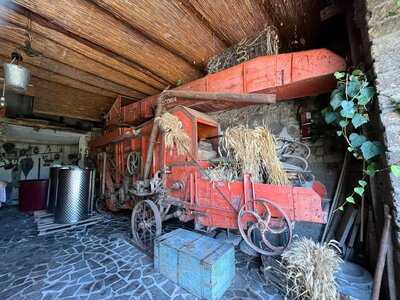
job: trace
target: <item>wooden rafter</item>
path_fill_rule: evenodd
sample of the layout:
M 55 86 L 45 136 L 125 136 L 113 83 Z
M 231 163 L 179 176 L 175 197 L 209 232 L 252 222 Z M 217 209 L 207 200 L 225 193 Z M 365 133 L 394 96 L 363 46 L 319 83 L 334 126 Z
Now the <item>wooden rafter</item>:
M 90 85 L 80 81 L 64 76 L 33 65 L 26 62 L 24 62 L 24 66 L 28 68 L 32 75 L 38 78 L 58 83 L 67 86 L 71 87 L 92 93 L 108 97 L 116 98 L 118 94 L 103 89 L 95 86 Z M 0 68 L 4 62 L 10 62 L 10 57 L 2 55 L 0 54 Z
M 97 121 L 101 121 L 104 113 L 108 111 L 114 101 L 114 98 L 107 97 L 73 88 L 54 82 L 45 80 L 32 76 L 30 82 L 31 83 L 26 94 L 34 97 L 34 112 L 49 115 L 62 116 L 86 120 Z M 3 70 L 0 68 L 0 77 L 4 77 Z
M 55 1 L 25 0 L 14 0 L 14 2 L 42 16 L 65 29 L 78 35 L 83 38 L 108 49 L 132 61 L 145 67 L 165 79 L 171 82 L 175 82 L 180 79 L 185 82 L 190 81 L 203 75 L 195 67 L 176 55 L 142 35 L 142 34 L 89 1 L 79 0 L 61 0 Z
M 185 58 L 187 61 L 204 66 L 208 58 L 223 51 L 226 46 L 213 32 L 198 19 L 192 17 L 190 12 L 183 2 L 179 1 L 160 0 L 156 1 L 152 0 L 133 1 L 113 0 L 94 0 L 95 3 L 107 10 L 115 16 L 139 30 L 151 39 L 162 45 L 173 52 Z M 195 32 L 195 38 L 192 37 Z
M 14 25 L 25 28 L 30 24 L 30 30 L 48 39 L 58 43 L 62 43 L 62 45 L 89 58 L 143 82 L 154 88 L 162 91 L 168 83 L 151 72 L 120 57 L 101 48 L 66 31 L 49 22 L 43 18 L 21 7 L 12 9 L 3 4 L 0 4 L 0 16 L 7 22 Z
M 133 91 L 128 88 L 109 81 L 102 78 L 70 66 L 55 60 L 50 59 L 44 56 L 32 57 L 24 54 L 23 58 L 25 62 L 40 68 L 45 69 L 51 72 L 92 85 L 97 87 L 102 88 L 115 93 L 128 96 L 132 96 Z M 9 57 L 10 53 L 16 49 L 19 45 L 9 41 L 0 38 L 0 54 L 4 56 Z
M 32 33 L 32 48 L 40 53 L 44 56 L 71 66 L 75 68 L 80 69 L 130 89 L 132 97 L 142 98 L 146 95 L 153 95 L 157 90 L 120 72 L 119 72 L 104 65 L 91 60 L 84 56 L 62 45 L 47 39 L 35 33 Z M 0 31 L 0 37 L 10 41 L 14 41 L 21 46 L 23 46 L 26 40 L 25 34 L 19 30 L 7 27 Z

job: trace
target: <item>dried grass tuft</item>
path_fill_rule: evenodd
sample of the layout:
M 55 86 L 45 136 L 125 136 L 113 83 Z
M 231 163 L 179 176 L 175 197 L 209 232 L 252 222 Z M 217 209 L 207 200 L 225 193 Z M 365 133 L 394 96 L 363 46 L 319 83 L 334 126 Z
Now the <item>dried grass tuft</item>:
M 165 143 L 166 147 L 172 151 L 176 147 L 178 155 L 185 155 L 190 149 L 190 139 L 186 132 L 184 131 L 182 122 L 179 119 L 179 118 L 167 112 L 165 112 L 159 117 L 155 120 L 159 125 L 161 130 L 164 134 Z
M 252 129 L 239 125 L 241 126 L 232 127 L 227 129 L 221 142 L 221 148 L 225 151 L 228 158 L 233 161 L 242 172 L 242 174 L 250 173 L 256 182 L 263 182 L 263 175 L 267 175 L 267 181 L 272 184 L 289 184 L 288 178 L 285 172 L 283 171 L 281 163 L 277 155 L 276 148 L 276 144 L 273 136 L 266 127 L 259 127 Z
M 335 251 L 327 245 L 316 243 L 310 239 L 302 238 L 294 241 L 290 249 L 286 251 L 282 254 L 282 261 L 286 271 L 286 276 L 288 280 L 287 296 L 291 299 L 324 300 L 334 300 L 338 299 L 338 295 L 337 286 L 334 277 L 335 272 L 337 271 L 342 260 Z

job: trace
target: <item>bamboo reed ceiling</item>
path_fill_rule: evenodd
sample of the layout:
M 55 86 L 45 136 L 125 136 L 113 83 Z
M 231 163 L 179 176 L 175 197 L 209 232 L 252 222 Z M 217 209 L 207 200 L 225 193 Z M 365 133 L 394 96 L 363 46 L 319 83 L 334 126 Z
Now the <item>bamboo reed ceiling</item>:
M 36 78 L 71 90 L 60 100 L 54 99 L 55 103 L 65 101 L 61 106 L 64 114 L 66 105 L 75 105 L 86 100 L 78 97 L 89 94 L 92 106 L 94 95 L 99 96 L 99 106 L 91 112 L 78 111 L 80 116 L 89 119 L 98 119 L 99 113 L 108 109 L 112 98 L 119 94 L 135 99 L 140 99 L 159 92 L 167 86 L 173 87 L 179 82 L 188 82 L 204 75 L 204 68 L 209 58 L 260 30 L 266 25 L 274 24 L 278 28 L 283 39 L 304 48 L 311 46 L 319 14 L 318 0 L 142 0 L 136 1 L 114 0 L 0 0 L 0 59 L 6 59 L 15 48 L 23 46 L 29 30 L 32 40 L 32 48 L 41 54 L 33 58 L 24 54 L 24 61 Z M 72 95 L 76 98 L 66 101 L 67 96 Z M 45 113 L 46 107 L 42 104 L 40 111 Z M 49 113 L 56 114 L 56 108 L 52 108 Z

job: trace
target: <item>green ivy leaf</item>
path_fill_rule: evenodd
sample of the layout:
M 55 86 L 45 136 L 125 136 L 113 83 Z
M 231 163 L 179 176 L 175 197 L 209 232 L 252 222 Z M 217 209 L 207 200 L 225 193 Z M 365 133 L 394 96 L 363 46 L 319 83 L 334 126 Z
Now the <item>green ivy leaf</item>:
M 374 97 L 376 92 L 375 91 L 374 87 L 364 87 L 366 88 L 362 88 L 360 92 L 360 95 L 357 96 L 359 106 L 360 105 L 364 105 L 368 104 L 373 97 Z
M 336 133 L 338 136 L 342 136 L 343 132 L 341 131 L 336 131 Z
M 365 74 L 359 69 L 355 69 L 354 71 L 353 69 L 352 75 L 357 76 L 362 76 Z
M 345 72 L 336 72 L 335 71 L 334 76 L 337 80 L 343 79 L 346 75 Z
M 378 142 L 365 141 L 361 146 L 361 148 L 362 154 L 365 160 L 368 160 L 374 157 L 383 153 L 382 145 Z
M 343 205 L 339 207 L 338 206 L 338 210 L 343 211 L 344 209 Z
M 376 173 L 377 170 L 376 163 L 372 163 L 367 166 L 367 170 L 366 171 L 367 175 L 372 176 Z
M 358 113 L 357 113 L 353 116 L 352 120 L 351 120 L 354 127 L 357 128 L 364 124 L 368 122 L 368 119 L 362 115 Z
M 365 191 L 363 187 L 355 187 L 354 190 L 354 192 L 360 196 L 364 196 L 363 195 Z
M 325 122 L 328 124 L 330 124 L 334 122 L 337 118 L 337 113 L 333 112 L 327 112 L 324 117 L 325 118 Z
M 340 127 L 344 128 L 345 127 L 349 124 L 349 121 L 345 119 L 343 119 L 339 121 L 339 123 Z
M 355 201 L 353 197 L 351 196 L 350 196 L 346 198 L 346 202 L 353 203 L 351 204 L 355 204 Z
M 360 147 L 363 143 L 367 141 L 367 138 L 365 136 L 357 134 L 358 133 L 351 133 L 349 137 L 349 139 L 353 148 L 355 148 Z
M 345 98 L 344 97 L 341 93 L 335 93 L 331 98 L 330 104 L 334 110 L 339 108 L 340 106 L 340 105 Z
M 359 180 L 358 183 L 360 186 L 364 188 L 367 184 L 368 183 L 364 180 Z
M 355 114 L 354 103 L 353 101 L 342 101 L 341 104 L 342 110 L 340 111 L 340 115 L 343 117 L 348 118 L 352 118 L 354 115 Z
M 390 170 L 394 176 L 399 177 L 400 177 L 400 166 L 398 165 L 391 165 L 390 168 Z
M 351 79 L 348 83 L 347 90 L 347 94 L 351 97 L 355 97 L 358 93 L 362 85 L 362 83 L 354 76 L 350 76 L 350 80 Z

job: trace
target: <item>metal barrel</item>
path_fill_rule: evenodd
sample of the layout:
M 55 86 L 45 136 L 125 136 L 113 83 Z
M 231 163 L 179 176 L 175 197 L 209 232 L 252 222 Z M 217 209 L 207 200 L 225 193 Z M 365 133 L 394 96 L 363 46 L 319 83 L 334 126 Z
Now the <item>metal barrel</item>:
M 57 205 L 57 201 L 58 183 L 58 178 L 59 170 L 62 166 L 51 166 L 49 172 L 49 182 L 47 198 L 47 208 L 49 212 L 54 212 Z
M 77 167 L 59 168 L 57 199 L 57 203 L 55 215 L 55 222 L 58 223 L 67 224 L 76 223 L 89 217 L 89 207 L 91 184 L 91 176 L 92 170 L 88 169 L 81 169 Z

